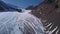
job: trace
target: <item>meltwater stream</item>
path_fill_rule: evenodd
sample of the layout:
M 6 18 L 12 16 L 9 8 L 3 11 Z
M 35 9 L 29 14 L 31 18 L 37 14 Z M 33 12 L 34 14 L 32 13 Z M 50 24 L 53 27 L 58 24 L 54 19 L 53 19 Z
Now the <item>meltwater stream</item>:
M 39 19 L 32 15 L 28 13 L 24 13 L 14 12 L 1 12 L 0 15 L 0 34 L 44 34 L 44 28 L 42 23 Z

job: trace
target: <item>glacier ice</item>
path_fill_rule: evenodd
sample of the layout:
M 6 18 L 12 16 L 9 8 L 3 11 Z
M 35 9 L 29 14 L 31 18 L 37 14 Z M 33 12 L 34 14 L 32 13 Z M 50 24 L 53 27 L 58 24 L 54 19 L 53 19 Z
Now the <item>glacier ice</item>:
M 36 17 L 31 14 L 24 12 L 26 13 L 13 12 L 1 12 L 0 15 L 0 34 L 44 34 L 44 28 L 42 23 L 41 20 L 40 20 Z

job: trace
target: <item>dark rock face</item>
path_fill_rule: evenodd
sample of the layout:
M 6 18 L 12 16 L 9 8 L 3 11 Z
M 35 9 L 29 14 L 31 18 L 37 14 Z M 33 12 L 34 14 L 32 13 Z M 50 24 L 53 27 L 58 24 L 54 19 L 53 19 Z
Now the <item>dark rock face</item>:
M 60 30 L 60 0 L 45 0 L 44 2 L 39 5 L 34 9 L 33 8 L 32 15 L 33 13 L 36 17 L 40 16 L 38 17 L 43 19 L 41 20 L 47 20 L 47 22 L 52 22 L 56 27 L 57 25 Z

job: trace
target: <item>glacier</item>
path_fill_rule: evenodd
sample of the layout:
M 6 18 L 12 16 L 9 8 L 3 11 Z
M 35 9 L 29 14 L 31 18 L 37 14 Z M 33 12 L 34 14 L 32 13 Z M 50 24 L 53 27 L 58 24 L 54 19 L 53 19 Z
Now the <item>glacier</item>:
M 31 11 L 21 13 L 16 11 L 15 12 L 11 12 L 7 11 L 9 12 L 0 12 L 0 34 L 44 34 L 44 28 L 42 23 L 41 20 L 29 13 Z

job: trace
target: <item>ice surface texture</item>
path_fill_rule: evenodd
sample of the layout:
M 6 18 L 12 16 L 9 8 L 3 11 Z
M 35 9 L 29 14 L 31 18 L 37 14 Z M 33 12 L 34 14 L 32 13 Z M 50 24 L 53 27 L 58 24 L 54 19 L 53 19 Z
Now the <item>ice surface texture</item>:
M 0 34 L 44 34 L 44 29 L 43 25 L 39 19 L 32 15 L 28 13 L 24 13 L 12 12 L 1 12 L 0 15 Z

